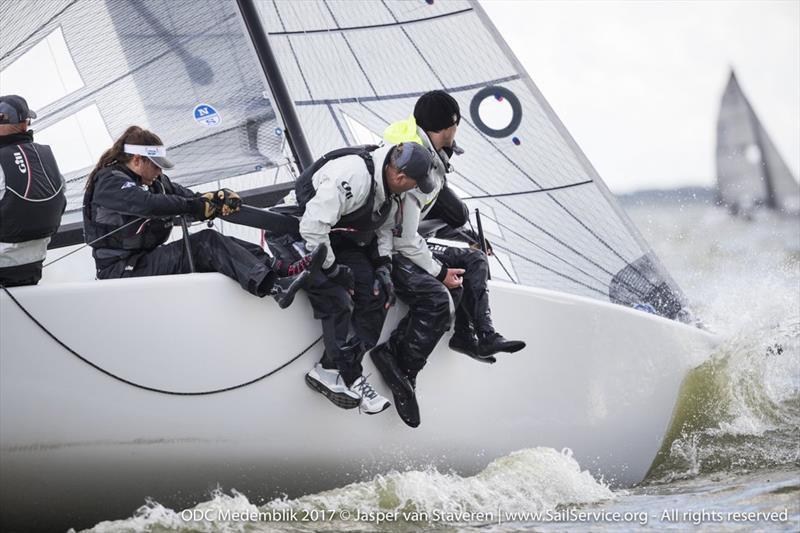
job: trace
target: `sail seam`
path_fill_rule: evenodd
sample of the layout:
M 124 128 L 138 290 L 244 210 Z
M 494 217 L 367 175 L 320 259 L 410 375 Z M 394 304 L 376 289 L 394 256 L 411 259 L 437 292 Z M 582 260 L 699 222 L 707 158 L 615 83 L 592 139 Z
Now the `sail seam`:
M 290 38 L 287 36 L 287 43 L 297 66 L 299 72 L 310 98 L 313 99 L 313 95 L 301 65 L 295 49 Z M 279 21 L 285 31 L 286 27 L 276 1 L 272 0 L 273 6 Z M 275 34 L 267 34 L 271 36 Z
M 593 183 L 592 179 L 583 181 L 560 186 L 523 191 L 505 193 L 491 194 L 475 196 L 462 197 L 461 200 L 470 200 L 483 199 L 512 196 L 523 195 L 553 191 L 575 187 Z
M 376 97 L 378 93 L 376 89 L 365 70 L 347 37 L 343 32 L 341 36 L 357 65 Z M 337 27 L 339 30 L 340 25 L 328 3 L 327 0 L 323 0 L 323 4 L 326 8 Z
M 346 135 L 341 125 L 331 104 L 328 104 L 327 107 L 338 130 L 347 146 L 352 146 Z
M 50 25 L 51 22 L 62 15 L 65 11 L 77 3 L 78 0 L 74 0 L 45 22 L 37 28 L 17 44 L 14 48 L 10 50 L 0 58 L 0 63 L 4 60 L 15 53 L 16 51 L 44 28 Z
M 339 104 L 340 103 L 359 103 L 365 101 L 381 101 L 419 97 L 428 91 L 415 91 L 417 92 L 401 93 L 385 95 L 365 96 L 334 99 L 310 100 L 297 100 L 293 103 L 298 106 L 321 105 L 326 105 L 329 103 Z M 467 91 L 495 84 L 518 80 L 522 78 L 516 74 L 510 76 L 457 87 L 444 88 L 444 90 L 450 93 Z
M 343 32 L 356 30 L 391 27 L 428 21 L 461 14 L 472 11 L 472 7 L 460 10 L 428 17 L 403 21 L 397 21 L 393 23 L 388 23 L 360 26 L 342 27 L 337 23 L 337 28 L 326 28 L 311 30 L 300 30 L 277 32 L 268 33 L 268 35 L 284 35 L 307 34 L 333 32 Z M 392 16 L 397 20 L 396 17 Z
M 401 30 L 405 36 L 412 45 L 422 60 L 430 70 L 441 86 L 444 86 L 445 84 L 431 64 L 429 62 L 416 43 L 402 24 L 399 24 Z M 386 4 L 385 0 L 381 0 L 382 4 L 390 14 L 397 24 L 399 21 L 390 7 Z

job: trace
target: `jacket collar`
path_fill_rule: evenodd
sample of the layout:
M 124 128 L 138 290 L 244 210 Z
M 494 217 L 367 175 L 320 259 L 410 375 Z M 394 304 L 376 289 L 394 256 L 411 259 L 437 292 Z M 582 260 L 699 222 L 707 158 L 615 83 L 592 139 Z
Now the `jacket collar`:
M 4 146 L 16 144 L 29 143 L 33 142 L 33 131 L 31 130 L 26 131 L 28 132 L 12 134 L 4 136 L 0 136 L 0 146 Z

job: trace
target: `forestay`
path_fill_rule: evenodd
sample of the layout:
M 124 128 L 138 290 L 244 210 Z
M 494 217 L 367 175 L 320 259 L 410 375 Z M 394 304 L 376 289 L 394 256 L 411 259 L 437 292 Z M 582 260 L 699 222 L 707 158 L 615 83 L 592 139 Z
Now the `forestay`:
M 463 114 L 457 141 L 467 152 L 454 160 L 455 172 L 449 183 L 474 208 L 480 208 L 486 232 L 501 262 L 492 272 L 520 283 L 642 307 L 672 318 L 683 317 L 681 293 L 622 210 L 478 4 L 466 1 L 336 1 L 303 2 L 259 0 L 258 8 L 314 155 L 345 145 L 373 142 L 389 123 L 409 117 L 417 97 L 430 89 L 445 89 L 458 100 Z M 484 100 L 506 102 L 512 111 L 505 125 L 490 124 L 482 116 L 481 105 Z

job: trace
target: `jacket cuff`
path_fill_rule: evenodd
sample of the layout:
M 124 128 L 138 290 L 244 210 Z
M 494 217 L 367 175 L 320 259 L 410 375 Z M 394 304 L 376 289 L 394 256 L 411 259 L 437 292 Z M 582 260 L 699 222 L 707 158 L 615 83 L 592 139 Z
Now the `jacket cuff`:
M 436 277 L 437 281 L 443 282 L 447 274 L 448 269 L 446 265 L 442 265 L 439 273 Z

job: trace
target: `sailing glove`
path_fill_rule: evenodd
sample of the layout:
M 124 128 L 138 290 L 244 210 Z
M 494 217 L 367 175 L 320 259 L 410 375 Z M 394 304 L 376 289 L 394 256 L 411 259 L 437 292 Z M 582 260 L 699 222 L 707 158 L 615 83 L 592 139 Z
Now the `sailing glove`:
M 242 204 L 240 196 L 234 191 L 226 188 L 222 188 L 214 193 L 214 202 L 218 211 L 218 215 L 223 216 L 227 216 L 240 210 Z
M 396 297 L 391 276 L 391 263 L 378 267 L 375 271 L 375 281 L 373 285 L 373 291 L 376 296 L 379 295 L 381 288 L 386 296 L 386 301 L 385 308 L 387 309 L 393 306 L 396 302 Z
M 343 287 L 351 294 L 354 292 L 354 287 L 355 283 L 354 276 L 352 269 L 346 265 L 333 263 L 335 264 L 323 271 L 330 280 Z
M 191 207 L 191 214 L 198 220 L 209 220 L 215 218 L 219 213 L 214 200 L 215 193 L 209 192 L 200 195 L 192 200 Z

